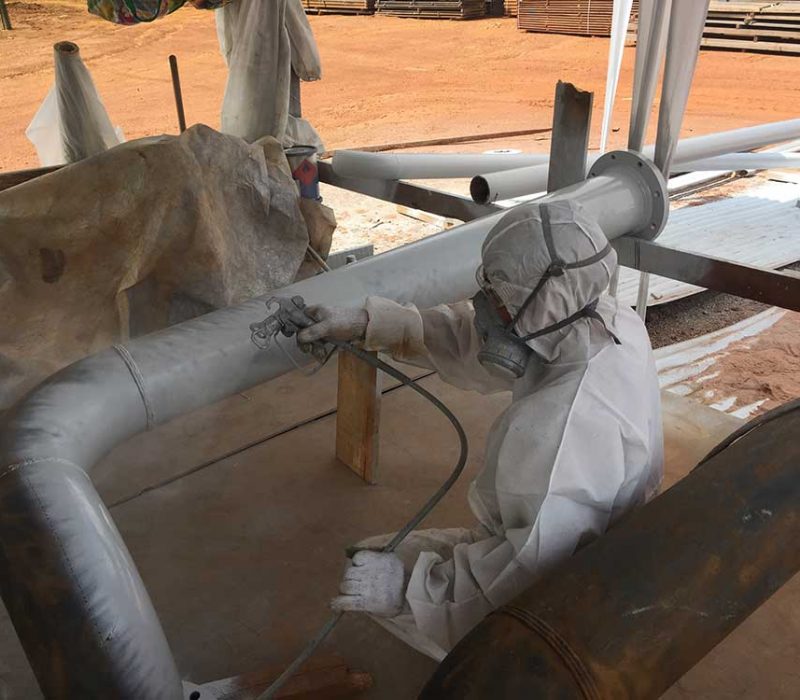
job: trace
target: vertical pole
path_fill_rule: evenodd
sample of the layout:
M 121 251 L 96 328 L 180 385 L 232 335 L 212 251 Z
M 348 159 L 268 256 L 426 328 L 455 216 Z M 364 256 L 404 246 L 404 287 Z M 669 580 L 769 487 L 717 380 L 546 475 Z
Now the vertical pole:
M 636 308 L 637 313 L 643 321 L 646 319 L 647 305 L 647 301 L 649 294 L 649 287 L 650 273 L 644 272 L 640 272 L 639 285 L 637 297 Z
M 586 176 L 586 166 L 593 97 L 593 93 L 577 89 L 573 84 L 560 81 L 556 85 L 547 190 L 551 192 L 584 180 Z
M 4 30 L 12 30 L 12 26 L 9 14 L 6 5 L 5 0 L 0 0 L 0 20 L 2 20 L 2 25 Z
M 169 55 L 169 61 L 173 87 L 180 132 L 183 133 L 186 129 L 186 123 L 178 66 L 176 55 Z

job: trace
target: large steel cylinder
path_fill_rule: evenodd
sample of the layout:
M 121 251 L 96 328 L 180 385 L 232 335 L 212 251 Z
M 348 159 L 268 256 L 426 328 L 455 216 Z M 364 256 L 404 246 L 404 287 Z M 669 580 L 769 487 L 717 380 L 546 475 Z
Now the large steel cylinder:
M 632 514 L 513 601 L 486 618 L 451 651 L 422 692 L 422 699 L 519 698 L 647 699 L 659 697 L 800 569 L 800 410 L 794 410 L 757 427 L 698 468 L 672 488 Z

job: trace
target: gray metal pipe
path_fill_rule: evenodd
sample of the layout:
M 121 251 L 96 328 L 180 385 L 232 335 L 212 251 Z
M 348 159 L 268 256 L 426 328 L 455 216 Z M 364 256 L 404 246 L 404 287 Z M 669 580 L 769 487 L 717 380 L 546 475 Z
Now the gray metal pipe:
M 550 156 L 546 153 L 539 154 L 519 153 L 492 153 L 488 154 L 472 153 L 413 153 L 409 154 L 387 153 L 379 153 L 351 150 L 339 150 L 334 153 L 332 167 L 338 176 L 357 178 L 373 178 L 389 180 L 410 179 L 471 178 L 481 172 L 494 172 L 531 166 L 548 162 Z
M 171 700 L 181 697 L 181 683 L 166 640 L 144 586 L 111 517 L 90 481 L 92 466 L 115 445 L 144 430 L 290 371 L 294 366 L 280 349 L 261 352 L 250 343 L 249 324 L 264 317 L 263 297 L 224 309 L 83 359 L 50 378 L 4 416 L 0 425 L 0 592 L 42 690 L 48 698 L 81 698 Z M 475 272 L 485 234 L 506 212 L 499 212 L 376 257 L 292 285 L 275 293 L 302 296 L 309 302 L 357 306 L 372 294 L 425 306 L 462 300 L 476 292 Z M 555 193 L 549 199 L 573 198 L 600 219 L 610 239 L 639 230 L 649 236 L 655 208 L 647 205 L 652 164 L 638 165 L 639 159 L 629 153 L 614 159 L 609 159 L 591 180 Z M 309 360 L 289 341 L 285 348 L 300 364 Z M 617 221 L 608 211 L 618 211 Z
M 800 119 L 795 119 L 690 138 L 679 141 L 675 150 L 672 171 L 676 172 L 687 163 L 694 163 L 710 170 L 719 169 L 712 163 L 696 163 L 713 157 L 787 141 L 800 137 Z M 474 201 L 484 204 L 545 191 L 547 182 L 549 165 L 545 164 L 477 176 L 472 180 L 470 191 Z M 655 150 L 654 146 L 648 145 L 641 151 L 647 158 L 652 158 Z M 593 152 L 587 160 L 590 169 L 600 156 Z

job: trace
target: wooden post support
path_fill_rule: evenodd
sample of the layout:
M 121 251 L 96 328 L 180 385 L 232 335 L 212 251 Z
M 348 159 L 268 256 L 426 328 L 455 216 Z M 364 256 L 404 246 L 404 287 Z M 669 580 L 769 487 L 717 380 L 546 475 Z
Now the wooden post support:
M 338 357 L 338 380 L 336 442 L 336 457 L 369 484 L 377 482 L 377 476 L 379 437 L 379 425 L 381 394 L 381 378 L 377 368 L 367 364 L 348 352 L 339 352 Z

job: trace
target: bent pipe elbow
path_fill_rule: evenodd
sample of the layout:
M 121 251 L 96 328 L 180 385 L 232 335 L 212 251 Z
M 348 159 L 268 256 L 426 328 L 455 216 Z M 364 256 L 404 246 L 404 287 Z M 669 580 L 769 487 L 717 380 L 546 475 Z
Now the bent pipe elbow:
M 488 616 L 453 648 L 422 691 L 421 699 L 468 700 L 492 697 L 578 698 L 582 700 L 658 698 L 719 643 L 800 569 L 800 439 L 800 411 L 795 410 L 746 434 L 654 500 L 633 513 L 592 544 L 581 550 L 506 606 Z
M 117 354 L 111 351 L 81 361 L 55 376 L 4 417 L 2 428 L 2 468 L 0 472 L 0 593 L 43 693 L 48 698 L 89 698 L 177 700 L 182 697 L 181 682 L 160 623 L 137 570 L 114 523 L 84 468 L 115 444 L 147 426 L 143 403 L 127 367 Z M 51 411 L 69 395 L 73 411 Z M 92 386 L 108 387 L 104 393 L 92 392 Z

